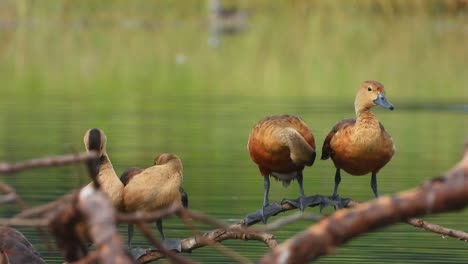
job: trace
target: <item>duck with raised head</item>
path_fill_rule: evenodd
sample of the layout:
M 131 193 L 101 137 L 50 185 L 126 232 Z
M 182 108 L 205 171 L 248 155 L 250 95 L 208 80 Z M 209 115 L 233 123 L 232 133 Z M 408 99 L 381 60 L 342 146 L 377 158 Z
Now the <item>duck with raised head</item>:
M 185 206 L 188 205 L 188 200 L 187 195 L 183 190 L 181 186 L 183 178 L 183 168 L 182 163 L 178 156 L 167 153 L 163 153 L 156 157 L 154 161 L 154 166 L 145 169 L 133 168 L 127 170 L 121 175 L 121 179 L 124 185 L 123 204 L 124 210 L 128 212 L 141 211 L 149 212 L 159 210 L 167 207 L 175 203 L 179 203 Z M 159 218 L 156 222 L 156 226 L 163 240 L 166 238 L 163 230 L 162 222 Z M 133 234 L 133 224 L 128 224 L 128 244 L 130 248 Z
M 365 81 L 361 85 L 357 93 L 354 104 L 356 115 L 356 119 L 345 119 L 337 123 L 328 134 L 323 144 L 321 160 L 325 160 L 331 158 L 336 168 L 333 198 L 337 198 L 338 186 L 341 180 L 340 170 L 342 169 L 348 173 L 357 176 L 371 173 L 371 187 L 375 196 L 379 196 L 377 185 L 377 174 L 391 159 L 395 151 L 395 147 L 391 136 L 385 131 L 384 127 L 370 110 L 373 107 L 377 105 L 388 109 L 393 110 L 394 106 L 386 99 L 384 86 L 382 83 L 375 81 Z
M 112 203 L 116 209 L 121 209 L 122 205 L 123 193 L 123 188 L 124 186 L 115 172 L 108 155 L 106 150 L 107 138 L 103 130 L 96 128 L 92 128 L 85 133 L 84 140 L 85 147 L 87 151 L 97 151 L 99 158 L 99 171 L 97 179 L 101 186 L 103 192 L 107 194 Z
M 307 207 L 303 185 L 303 171 L 306 166 L 312 166 L 315 160 L 316 155 L 315 146 L 315 141 L 311 131 L 303 120 L 298 117 L 291 115 L 273 115 L 265 118 L 257 123 L 251 131 L 248 142 L 248 148 L 251 158 L 258 166 L 261 174 L 264 178 L 264 196 L 262 210 L 262 219 L 265 223 L 268 217 L 265 212 L 265 208 L 269 205 L 270 176 L 282 182 L 283 186 L 287 187 L 292 180 L 296 179 L 299 185 L 300 192 L 299 207 L 302 212 Z

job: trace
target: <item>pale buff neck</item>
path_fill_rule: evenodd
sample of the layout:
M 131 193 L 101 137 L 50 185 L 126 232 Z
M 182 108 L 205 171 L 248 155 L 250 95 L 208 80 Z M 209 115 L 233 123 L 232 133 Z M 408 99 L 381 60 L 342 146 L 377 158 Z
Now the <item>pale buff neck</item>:
M 107 153 L 103 153 L 100 159 L 100 171 L 99 176 L 105 175 L 114 176 L 114 175 L 117 177 L 110 160 L 108 157 Z
M 374 114 L 370 111 L 371 107 L 372 106 L 367 103 L 363 103 L 363 100 L 360 100 L 359 93 L 356 97 L 354 104 L 355 108 L 356 118 L 356 126 L 354 127 L 370 126 L 377 125 L 378 127 L 378 120 Z
M 351 137 L 353 142 L 368 142 L 380 138 L 381 131 L 378 119 L 373 115 L 369 109 L 365 111 L 360 112 L 356 119 L 356 123 L 352 129 L 353 132 Z

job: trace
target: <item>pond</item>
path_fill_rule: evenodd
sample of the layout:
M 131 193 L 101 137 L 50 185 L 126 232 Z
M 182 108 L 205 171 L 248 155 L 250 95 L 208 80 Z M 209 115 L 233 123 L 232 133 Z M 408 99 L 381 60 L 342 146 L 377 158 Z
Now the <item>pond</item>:
M 18 160 L 45 155 L 53 155 L 83 150 L 82 137 L 88 127 L 101 127 L 108 135 L 108 153 L 118 174 L 133 166 L 144 167 L 150 165 L 154 156 L 162 152 L 170 152 L 178 154 L 184 162 L 184 187 L 190 196 L 190 207 L 226 221 L 234 221 L 261 207 L 263 181 L 254 163 L 250 161 L 246 147 L 249 131 L 255 123 L 266 114 L 279 113 L 298 114 L 308 123 L 314 134 L 320 152 L 322 141 L 335 121 L 353 115 L 353 109 L 349 103 L 327 105 L 322 101 L 314 104 L 303 98 L 291 98 L 278 102 L 248 97 L 215 98 L 193 97 L 189 100 L 176 96 L 172 98 L 150 98 L 155 104 L 145 104 L 143 100 L 131 115 L 131 109 L 119 108 L 109 109 L 115 104 L 103 102 L 103 121 L 95 120 L 92 111 L 86 111 L 88 102 L 53 98 L 54 104 L 43 104 L 39 101 L 34 111 L 19 111 L 13 107 L 5 107 L 2 116 L 8 126 L 4 128 L 3 139 L 5 145 L 3 159 Z M 410 188 L 446 170 L 460 158 L 463 140 L 466 133 L 460 129 L 445 129 L 460 127 L 460 121 L 467 118 L 466 112 L 446 110 L 416 109 L 398 108 L 399 101 L 393 102 L 397 108 L 393 111 L 378 108 L 374 111 L 394 139 L 397 147 L 397 153 L 392 160 L 380 173 L 378 179 L 381 193 L 389 194 Z M 426 263 L 437 260 L 460 262 L 468 256 L 463 242 L 418 230 L 404 223 L 360 237 L 339 248 L 336 255 L 322 258 L 323 263 L 346 261 L 391 262 L 415 262 Z M 61 195 L 86 183 L 88 179 L 84 167 L 76 166 L 22 172 L 12 177 L 3 177 L 4 181 L 14 186 L 30 207 L 53 200 Z M 317 160 L 312 168 L 306 168 L 304 183 L 306 194 L 332 194 L 334 170 L 330 161 Z M 340 189 L 340 195 L 362 201 L 373 198 L 369 184 L 370 176 L 352 177 L 345 174 Z M 466 219 L 467 211 L 431 217 L 425 220 L 457 229 L 468 230 Z M 254 260 L 267 250 L 259 242 L 229 241 L 224 244 Z M 201 249 L 193 252 L 189 257 L 208 263 L 227 262 L 229 258 L 212 249 Z M 182 238 L 190 236 L 191 232 L 176 218 L 165 221 L 166 233 L 170 238 Z M 298 197 L 298 188 L 294 182 L 287 190 L 273 180 L 270 199 L 278 202 L 284 197 Z M 21 229 L 51 263 L 60 263 L 60 258 L 56 252 L 47 253 L 35 231 L 30 229 Z M 304 228 L 311 223 L 301 221 L 273 233 L 282 241 Z M 144 246 L 146 242 L 139 234 L 135 239 L 135 244 Z M 2 215 L 9 215 L 15 210 L 2 208 Z M 126 228 L 121 226 L 121 234 L 126 238 Z M 318 209 L 308 209 L 307 211 L 319 213 Z M 83 111 L 75 111 L 73 105 L 79 107 Z M 202 225 L 203 230 L 211 229 Z

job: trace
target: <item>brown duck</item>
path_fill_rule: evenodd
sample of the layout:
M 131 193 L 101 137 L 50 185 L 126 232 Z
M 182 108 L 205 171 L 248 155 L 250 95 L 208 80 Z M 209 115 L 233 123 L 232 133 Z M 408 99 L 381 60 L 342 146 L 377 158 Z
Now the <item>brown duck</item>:
M 187 195 L 181 187 L 183 176 L 182 172 L 183 168 L 181 160 L 175 154 L 163 153 L 156 157 L 154 161 L 155 165 L 146 169 L 132 168 L 127 170 L 121 175 L 121 179 L 124 185 L 123 200 L 123 209 L 129 212 L 138 211 L 144 211 L 149 212 L 159 210 L 167 207 L 175 203 L 179 203 L 186 206 L 188 203 Z M 165 239 L 161 219 L 156 220 L 156 226 L 162 238 Z M 131 241 L 133 234 L 133 225 L 129 224 L 128 229 L 128 244 L 131 245 Z
M 93 150 L 97 152 L 100 158 L 99 174 L 98 174 L 97 178 L 99 182 L 104 193 L 106 193 L 114 206 L 118 209 L 121 209 L 122 205 L 123 193 L 123 188 L 124 186 L 120 180 L 115 172 L 108 155 L 106 149 L 107 138 L 105 134 L 101 129 L 94 128 L 88 130 L 85 134 L 84 138 L 84 142 L 86 150 L 89 151 Z
M 356 96 L 354 106 L 355 104 L 356 119 L 346 119 L 339 122 L 330 131 L 323 144 L 321 160 L 325 160 L 331 158 L 336 168 L 334 192 L 333 197 L 337 197 L 338 186 L 341 180 L 340 170 L 342 169 L 348 173 L 357 176 L 371 173 L 371 187 L 374 193 L 375 197 L 379 196 L 376 177 L 378 172 L 388 163 L 394 154 L 395 148 L 392 138 L 385 130 L 383 126 L 372 112 L 369 110 L 376 105 L 393 110 L 394 106 L 386 99 L 384 86 L 380 82 L 374 81 L 367 81 L 361 84 Z
M 265 223 L 268 217 L 265 214 L 265 209 L 269 202 L 268 198 L 270 186 L 270 182 L 269 177 L 271 176 L 283 183 L 286 188 L 294 178 L 298 181 L 300 191 L 300 210 L 303 211 L 306 206 L 303 185 L 303 170 L 305 166 L 312 166 L 316 157 L 315 144 L 314 138 L 310 130 L 302 119 L 292 115 L 273 115 L 265 118 L 257 123 L 251 131 L 248 142 L 248 148 L 251 158 L 258 166 L 262 176 L 264 177 L 264 197 L 262 211 L 262 219 Z

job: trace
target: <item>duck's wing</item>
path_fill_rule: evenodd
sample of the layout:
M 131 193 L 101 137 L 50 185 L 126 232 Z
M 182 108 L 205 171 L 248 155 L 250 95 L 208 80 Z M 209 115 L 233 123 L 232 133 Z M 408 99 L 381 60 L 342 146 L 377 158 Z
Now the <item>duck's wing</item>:
M 320 159 L 325 160 L 329 158 L 333 155 L 333 150 L 331 147 L 330 143 L 335 134 L 340 130 L 343 129 L 348 126 L 356 124 L 354 123 L 357 121 L 353 118 L 348 118 L 350 119 L 345 119 L 339 122 L 334 126 L 325 139 L 323 144 L 322 151 L 322 155 Z
M 120 179 L 124 186 L 128 184 L 128 183 L 134 176 L 139 174 L 144 171 L 144 169 L 138 168 L 130 168 L 125 171 L 124 171 L 120 177 Z

